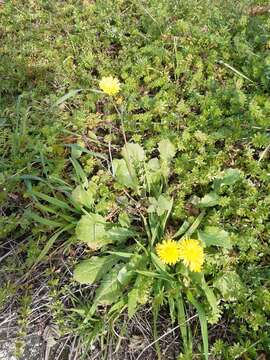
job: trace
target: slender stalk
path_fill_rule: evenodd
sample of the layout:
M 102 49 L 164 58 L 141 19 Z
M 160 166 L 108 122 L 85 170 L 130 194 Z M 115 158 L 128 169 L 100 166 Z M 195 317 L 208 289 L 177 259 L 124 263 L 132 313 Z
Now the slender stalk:
M 110 137 L 108 146 L 109 148 L 109 155 L 111 164 L 112 174 L 114 178 L 115 175 L 115 171 L 113 163 L 112 155 L 111 150 L 111 137 L 112 131 L 112 127 L 111 125 L 109 130 L 110 134 Z
M 127 142 L 126 136 L 123 120 L 123 114 L 122 110 L 121 113 L 113 100 L 112 101 L 113 105 L 120 119 L 121 123 L 121 129 L 123 136 L 125 144 L 126 146 Z
M 129 154 L 127 143 L 126 133 L 125 131 L 123 119 L 123 114 L 122 110 L 121 113 L 112 98 L 112 103 L 120 119 L 121 123 L 121 129 L 123 137 L 125 144 L 127 156 L 127 160 L 126 162 L 128 170 L 130 176 L 133 180 L 136 186 L 136 192 L 138 189 L 137 180 L 136 173 L 135 175 L 131 165 L 131 160 Z

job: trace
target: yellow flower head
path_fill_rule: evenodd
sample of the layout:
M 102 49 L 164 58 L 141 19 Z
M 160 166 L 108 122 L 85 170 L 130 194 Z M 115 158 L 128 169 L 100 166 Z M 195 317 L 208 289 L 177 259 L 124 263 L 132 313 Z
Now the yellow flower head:
M 112 96 L 117 94 L 120 90 L 120 83 L 118 79 L 111 76 L 107 76 L 109 77 L 102 77 L 102 78 L 99 83 L 99 86 L 102 91 L 107 94 Z
M 189 240 L 184 240 L 180 241 L 179 245 L 180 259 L 184 261 L 185 266 L 189 267 L 191 271 L 195 272 L 199 272 L 201 271 L 204 260 L 204 254 L 203 249 L 199 241 L 198 240 L 188 239 Z
M 163 240 L 163 242 L 158 244 L 157 243 L 156 250 L 159 258 L 166 264 L 173 265 L 177 263 L 180 259 L 179 247 L 179 243 L 173 240 L 169 239 L 167 240 Z

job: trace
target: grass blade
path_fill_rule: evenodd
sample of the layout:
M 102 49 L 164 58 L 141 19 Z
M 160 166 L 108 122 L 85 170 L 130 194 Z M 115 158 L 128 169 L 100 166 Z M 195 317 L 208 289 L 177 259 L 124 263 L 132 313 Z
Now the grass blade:
M 31 269 L 33 269 L 47 254 L 54 244 L 55 242 L 62 233 L 72 228 L 74 225 L 69 224 L 60 230 L 55 233 L 48 241 L 39 255 Z
M 67 100 L 75 96 L 84 89 L 75 89 L 68 92 L 68 93 L 58 99 L 52 106 L 53 107 L 59 106 L 60 105 Z
M 51 204 L 52 205 L 56 206 L 58 208 L 67 210 L 72 211 L 74 212 L 75 210 L 63 201 L 60 200 L 54 197 L 49 196 L 34 190 L 31 190 L 30 194 L 36 196 L 36 197 L 41 199 Z
M 180 240 L 189 238 L 196 230 L 200 224 L 205 214 L 205 210 L 203 210 L 196 219 L 190 227 L 183 236 L 182 236 Z
M 187 221 L 184 221 L 180 228 L 178 230 L 173 236 L 173 238 L 176 238 L 186 232 L 190 225 L 191 224 Z
M 188 344 L 189 343 L 187 326 L 186 323 L 186 317 L 184 304 L 182 296 L 180 292 L 178 294 L 179 296 L 175 299 L 177 308 L 178 322 L 180 329 L 181 335 L 183 342 L 184 352 L 187 353 L 189 352 L 189 348 L 190 348 Z M 191 350 L 192 352 L 192 347 Z
M 79 162 L 74 158 L 70 158 L 71 161 L 75 170 L 78 179 L 78 183 L 79 183 L 83 186 L 88 186 L 88 180 L 86 175 Z
M 36 203 L 35 206 L 38 209 L 43 212 L 47 213 L 51 213 L 55 215 L 57 215 L 66 221 L 71 222 L 73 222 L 75 219 L 71 216 L 65 214 L 61 214 L 60 212 L 56 210 L 51 208 L 51 207 L 38 203 Z
M 57 221 L 46 219 L 30 211 L 28 211 L 27 214 L 31 219 L 43 225 L 50 227 L 50 228 L 61 227 L 65 224 L 62 223 Z
M 196 309 L 198 313 L 201 329 L 201 331 L 203 343 L 204 352 L 205 360 L 208 360 L 208 354 L 209 348 L 208 339 L 208 335 L 207 320 L 205 312 L 203 308 L 195 299 L 190 291 L 189 291 L 187 295 L 188 299 L 190 302 Z
M 219 62 L 222 66 L 223 65 L 231 70 L 239 76 L 242 77 L 247 80 L 253 84 L 255 84 L 255 82 L 253 81 L 245 75 L 239 71 L 229 64 L 221 60 L 217 62 Z

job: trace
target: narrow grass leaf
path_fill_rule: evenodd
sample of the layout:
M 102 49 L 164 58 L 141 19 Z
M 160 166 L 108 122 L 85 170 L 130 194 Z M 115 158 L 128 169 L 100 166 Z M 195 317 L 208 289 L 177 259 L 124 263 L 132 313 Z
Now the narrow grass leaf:
M 35 196 L 59 208 L 67 210 L 73 211 L 75 210 L 71 207 L 65 202 L 60 200 L 55 197 L 53 197 L 49 196 L 37 191 L 33 190 L 31 190 L 30 194 Z
M 201 329 L 201 331 L 203 343 L 204 352 L 205 360 L 208 360 L 209 345 L 208 342 L 208 335 L 207 320 L 205 312 L 203 308 L 195 299 L 190 291 L 189 291 L 187 295 L 190 302 L 196 309 L 198 313 Z
M 50 249 L 51 249 L 55 242 L 62 233 L 69 230 L 73 228 L 73 225 L 69 224 L 60 230 L 55 233 L 48 241 L 37 258 L 33 266 L 32 265 L 32 269 L 40 262 L 41 262 L 48 253 Z
M 136 270 L 136 272 L 142 275 L 149 276 L 147 277 L 152 277 L 161 279 L 169 281 L 167 280 L 169 279 L 165 276 L 161 276 L 163 275 L 153 272 L 150 271 Z
M 108 254 L 116 255 L 116 256 L 125 258 L 129 258 L 133 256 L 134 254 L 135 253 L 131 253 L 116 251 L 107 251 Z
M 173 238 L 176 238 L 186 232 L 190 226 L 190 222 L 186 221 L 184 221 L 180 228 L 178 230 L 173 236 Z
M 242 77 L 247 80 L 253 84 L 254 84 L 256 83 L 241 72 L 229 64 L 221 60 L 217 61 L 222 65 L 223 65 L 231 70 L 239 76 Z
M 182 296 L 182 295 L 179 290 L 177 298 L 175 300 L 177 309 L 178 321 L 183 342 L 184 350 L 187 354 L 189 346 L 188 345 L 188 334 L 186 318 L 185 308 L 184 303 Z
M 186 239 L 190 237 L 196 230 L 200 224 L 205 214 L 205 210 L 203 210 L 198 216 L 190 227 L 181 238 L 181 240 L 184 239 Z
M 61 227 L 66 224 L 57 221 L 46 219 L 30 211 L 27 211 L 26 215 L 33 220 L 43 225 L 50 227 L 50 228 Z
M 88 186 L 88 180 L 86 175 L 84 171 L 78 161 L 74 158 L 70 158 L 71 161 L 75 170 L 77 176 L 78 182 L 78 183 L 85 187 L 86 186 Z
M 58 99 L 52 106 L 53 107 L 59 106 L 60 105 L 67 100 L 75 96 L 84 89 L 75 89 L 68 92 L 68 93 Z

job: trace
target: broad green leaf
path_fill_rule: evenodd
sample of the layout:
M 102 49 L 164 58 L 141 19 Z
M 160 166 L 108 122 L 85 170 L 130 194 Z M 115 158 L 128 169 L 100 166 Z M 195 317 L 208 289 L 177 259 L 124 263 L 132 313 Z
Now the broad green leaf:
M 159 150 L 161 159 L 165 160 L 166 161 L 170 161 L 175 155 L 176 151 L 175 147 L 171 142 L 169 139 L 164 139 L 159 142 L 158 145 Z
M 225 185 L 232 185 L 241 177 L 241 173 L 240 170 L 231 168 L 224 170 L 223 174 L 219 177 L 214 180 L 213 185 L 213 189 L 216 191 Z
M 128 294 L 128 314 L 130 320 L 136 312 L 138 301 L 138 289 L 134 288 Z
M 107 237 L 113 242 L 122 242 L 128 239 L 129 238 L 133 237 L 137 234 L 135 232 L 127 228 L 115 226 L 108 230 L 107 233 Z
M 81 154 L 82 154 L 82 150 L 79 148 L 84 146 L 84 143 L 83 142 L 81 143 L 78 142 L 77 144 L 73 144 L 71 145 L 76 145 L 79 147 L 72 146 L 71 149 L 71 157 L 76 159 L 80 158 Z
M 165 180 L 166 181 L 167 181 L 170 173 L 170 169 L 169 162 L 165 161 L 164 160 L 161 164 L 161 173 Z
M 160 170 L 160 163 L 158 158 L 153 158 L 149 160 L 147 164 L 147 168 L 149 171 L 156 172 Z
M 135 270 L 140 269 L 141 265 L 145 264 L 146 258 L 136 253 L 131 257 L 129 259 L 125 266 L 122 267 L 118 274 L 118 280 L 121 285 L 126 286 L 128 285 L 130 281 L 134 278 L 135 274 Z
M 198 237 L 206 246 L 207 247 L 214 245 L 215 246 L 220 246 L 229 249 L 232 247 L 230 240 L 230 236 L 228 232 L 224 230 L 214 226 L 208 226 L 204 228 L 204 231 L 198 231 Z
M 117 261 L 117 257 L 110 255 L 112 256 L 101 256 L 103 257 L 94 256 L 90 259 L 83 261 L 77 265 L 74 271 L 74 279 L 78 282 L 82 284 L 92 284 L 95 282 L 100 280 L 103 276 L 103 275 L 107 273 Z
M 145 154 L 144 150 L 139 144 L 133 143 L 128 143 L 126 144 L 125 144 L 121 152 L 122 155 L 126 162 L 130 162 L 133 165 L 135 165 L 145 160 Z
M 107 232 L 105 228 L 105 221 L 103 217 L 97 214 L 92 213 L 87 215 L 83 215 L 78 223 L 76 228 L 76 232 L 77 238 L 81 241 L 86 242 L 92 250 L 96 250 L 107 244 L 113 242 L 108 236 Z
M 130 226 L 131 222 L 131 220 L 127 212 L 121 212 L 118 217 L 118 220 L 121 226 L 124 227 L 128 228 Z
M 146 255 L 140 255 L 137 253 L 135 253 L 130 259 L 128 263 L 128 268 L 132 270 L 136 270 L 136 269 L 140 268 L 141 265 L 145 265 L 146 261 L 147 263 L 147 259 Z
M 149 200 L 150 204 L 147 210 L 149 214 L 150 213 L 156 212 L 157 207 L 157 203 L 158 203 L 156 199 L 152 197 L 149 197 Z
M 219 195 L 214 192 L 209 192 L 211 193 L 206 194 L 200 201 L 198 205 L 201 208 L 205 208 L 214 206 L 218 204 L 219 200 Z
M 172 199 L 164 196 L 165 195 L 161 195 L 157 198 L 159 199 L 151 198 L 149 198 L 150 204 L 151 204 L 148 209 L 148 212 L 155 212 L 159 215 L 157 216 L 161 216 L 166 212 L 171 210 L 173 201 Z
M 221 293 L 224 301 L 236 301 L 242 293 L 243 289 L 243 285 L 241 280 L 239 276 L 236 272 L 232 271 L 229 271 L 224 273 L 220 276 L 218 278 L 213 284 L 213 286 L 217 288 Z
M 117 278 L 120 268 L 119 266 L 115 266 L 112 270 L 103 277 L 101 284 L 98 288 L 96 292 L 96 294 L 93 306 L 102 304 L 103 305 L 109 305 L 116 301 L 119 297 L 121 294 L 120 288 L 120 284 Z
M 113 161 L 113 165 L 115 173 L 116 178 L 119 183 L 134 190 L 137 188 L 137 182 L 135 177 L 134 179 L 133 173 L 131 177 L 131 175 L 127 165 L 124 159 L 114 159 Z
M 95 183 L 91 182 L 89 185 L 87 190 L 81 185 L 79 185 L 73 190 L 72 195 L 72 199 L 76 202 L 83 206 L 85 206 L 89 208 L 94 204 L 96 194 L 97 186 Z
M 118 276 L 117 274 L 117 279 L 122 286 L 127 286 L 131 280 L 134 276 L 134 272 L 128 269 L 128 265 L 124 265 L 119 271 Z
M 108 156 L 106 154 L 102 154 L 97 152 L 91 151 L 84 147 L 85 146 L 81 146 L 78 144 L 64 144 L 65 147 L 67 147 L 71 148 L 71 153 L 72 155 L 74 151 L 76 151 L 77 151 L 77 155 L 80 151 L 80 153 L 85 153 L 91 155 L 92 157 L 99 158 L 103 160 L 108 160 Z M 72 156 L 72 158 L 74 158 L 73 154 Z M 74 153 L 76 155 L 76 152 Z
M 164 214 L 166 212 L 170 210 L 171 210 L 173 200 L 170 198 L 163 196 L 165 195 L 160 195 L 158 199 L 157 210 L 157 214 L 160 216 Z
M 100 285 L 97 289 L 93 303 L 84 321 L 85 324 L 95 313 L 99 305 L 110 305 L 118 300 L 121 295 L 121 289 L 120 284 L 117 278 L 118 273 L 121 267 L 120 265 L 116 265 L 113 269 L 104 276 Z
M 157 182 L 161 179 L 161 173 L 162 175 L 160 163 L 159 159 L 155 158 L 153 158 L 149 160 L 149 161 L 146 165 L 146 172 L 147 180 L 150 185 Z

